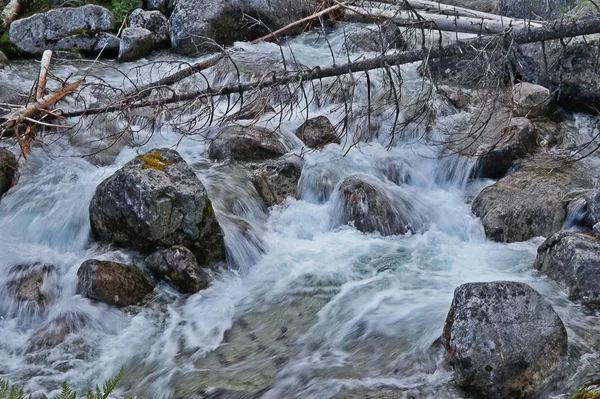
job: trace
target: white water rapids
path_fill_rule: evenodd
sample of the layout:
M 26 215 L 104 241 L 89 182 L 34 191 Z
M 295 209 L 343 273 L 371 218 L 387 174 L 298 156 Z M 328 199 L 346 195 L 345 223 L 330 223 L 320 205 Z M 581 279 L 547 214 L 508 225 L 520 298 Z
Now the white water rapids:
M 78 133 L 82 138 L 46 136 L 43 146 L 35 147 L 21 171 L 19 181 L 0 201 L 0 286 L 5 286 L 15 265 L 37 264 L 52 267 L 42 289 L 49 299 L 47 307 L 33 311 L 18 304 L 0 288 L 0 375 L 34 393 L 55 393 L 64 380 L 79 390 L 104 382 L 123 366 L 126 372 L 118 393 L 153 399 L 202 397 L 203 392 L 220 389 L 256 393 L 256 398 L 375 398 L 384 387 L 402 398 L 467 398 L 466 394 L 451 385 L 451 373 L 434 343 L 441 333 L 454 289 L 465 282 L 508 280 L 527 282 L 551 302 L 568 328 L 571 359 L 562 379 L 540 397 L 561 397 L 599 368 L 594 352 L 599 343 L 600 320 L 566 299 L 564 291 L 531 269 L 541 237 L 524 243 L 502 244 L 486 240 L 480 221 L 472 214 L 469 202 L 490 181 L 470 180 L 471 162 L 461 158 L 441 156 L 440 149 L 417 139 L 418 131 L 386 149 L 393 119 L 378 118 L 374 138 L 348 150 L 348 145 L 331 144 L 322 150 L 302 154 L 305 162 L 296 199 L 288 198 L 285 203 L 266 211 L 252 186 L 226 166 L 207 160 L 207 144 L 194 135 L 183 139 L 167 123 L 151 137 L 148 131 L 138 132 L 140 145 L 111 149 L 116 158 L 109 162 L 75 156 L 86 152 L 84 146 L 113 122 L 101 118 Z M 84 259 L 99 258 L 143 265 L 143 254 L 105 245 L 91 238 L 87 207 L 97 185 L 135 156 L 157 147 L 175 147 L 194 169 L 207 188 L 225 232 L 230 270 L 217 273 L 211 287 L 192 296 L 181 296 L 162 282 L 143 306 L 119 309 L 76 296 L 77 271 Z M 365 176 L 392 197 L 405 199 L 412 205 L 410 220 L 421 228 L 415 233 L 389 237 L 362 233 L 338 222 L 340 209 L 335 193 L 336 184 L 353 173 Z M 330 65 L 332 52 L 341 64 L 346 58 L 341 30 L 329 34 L 329 44 L 313 32 L 291 40 L 285 54 L 293 52 L 300 65 Z M 94 73 L 114 85 L 123 85 L 123 77 L 113 67 L 125 72 L 134 65 L 141 68 L 136 75 L 148 80 L 162 71 L 141 63 L 120 65 L 109 61 L 107 66 L 95 66 Z M 0 74 L 0 79 L 27 90 L 35 78 L 38 66 L 23 60 Z M 293 153 L 301 154 L 302 146 L 293 133 L 307 115 L 299 107 L 291 118 L 284 119 L 280 127 Z M 72 327 L 64 342 L 50 348 L 30 348 L 37 334 L 59 330 L 64 324 Z M 404 97 L 410 98 L 423 84 L 413 64 L 402 67 Z M 279 57 L 280 49 L 273 44 L 242 45 L 249 60 Z M 344 113 L 333 104 L 309 106 L 309 116 L 325 115 L 337 123 Z M 433 129 L 464 116 L 441 104 Z M 72 61 L 55 68 L 58 75 L 79 74 L 90 65 Z M 367 104 L 364 77 L 354 94 L 355 104 Z M 372 73 L 373 95 L 377 95 L 378 74 Z

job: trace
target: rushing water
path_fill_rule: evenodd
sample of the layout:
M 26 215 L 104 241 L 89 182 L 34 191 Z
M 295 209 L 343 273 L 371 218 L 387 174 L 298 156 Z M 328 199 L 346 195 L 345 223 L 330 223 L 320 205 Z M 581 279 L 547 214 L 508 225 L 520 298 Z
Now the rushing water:
M 307 153 L 292 133 L 307 114 L 301 103 L 282 121 L 262 121 L 266 125 L 281 123 L 281 132 L 291 152 L 303 155 L 304 167 L 298 189 L 299 197 L 266 211 L 253 187 L 228 165 L 211 163 L 206 156 L 207 144 L 196 136 L 182 138 L 164 118 L 153 135 L 145 127 L 123 146 L 116 146 L 100 156 L 83 158 L 76 156 L 93 150 L 102 131 L 118 129 L 119 121 L 103 118 L 88 123 L 73 136 L 46 137 L 45 145 L 34 149 L 21 170 L 19 182 L 0 202 L 0 288 L 21 272 L 14 265 L 33 265 L 47 275 L 41 290 L 49 302 L 44 306 L 24 307 L 9 296 L 5 288 L 0 289 L 0 374 L 32 392 L 55 392 L 65 379 L 78 389 L 105 381 L 124 366 L 126 373 L 119 395 L 129 391 L 142 398 L 186 398 L 212 390 L 260 392 L 256 398 L 363 398 L 383 387 L 404 398 L 465 398 L 464 394 L 452 387 L 451 374 L 434 342 L 439 336 L 456 286 L 471 281 L 515 280 L 528 283 L 550 300 L 568 328 L 571 351 L 564 377 L 541 397 L 557 397 L 583 381 L 598 362 L 593 352 L 598 344 L 598 319 L 567 300 L 563 291 L 531 269 L 541 237 L 524 243 L 502 244 L 487 241 L 479 221 L 471 212 L 469 202 L 490 181 L 470 180 L 471 162 L 455 157 L 441 156 L 440 149 L 416 139 L 424 127 L 415 124 L 414 131 L 387 148 L 393 120 L 382 114 L 373 117 L 369 139 L 349 150 L 347 145 L 330 145 L 321 150 Z M 87 207 L 97 185 L 139 153 L 158 147 L 175 147 L 194 168 L 208 190 L 225 233 L 230 269 L 216 274 L 212 287 L 186 298 L 161 283 L 143 306 L 118 309 L 76 296 L 77 269 L 85 259 L 96 258 L 143 264 L 142 254 L 97 243 L 91 238 Z M 340 223 L 340 207 L 335 188 L 344 177 L 356 174 L 365 176 L 392 198 L 411 204 L 410 222 L 417 227 L 416 233 L 389 237 L 363 233 Z M 292 40 L 284 54 L 295 56 L 298 63 L 309 66 L 330 64 L 332 52 L 340 61 L 348 57 L 339 29 L 325 40 L 313 33 Z M 274 44 L 240 45 L 245 50 L 240 57 L 252 61 L 277 59 L 281 52 Z M 24 88 L 31 84 L 37 68 L 24 61 L 0 77 Z M 344 114 L 332 99 L 308 105 L 309 116 L 327 115 L 336 123 Z M 131 64 L 96 66 L 93 72 L 113 85 L 124 84 L 122 72 Z M 411 98 L 422 86 L 414 64 L 402 67 L 404 97 Z M 433 102 L 437 117 L 432 129 L 465 117 L 447 106 Z M 167 70 L 137 64 L 141 69 L 131 74 L 148 80 Z M 353 94 L 356 106 L 367 104 L 364 77 Z M 62 66 L 59 74 L 79 73 L 89 65 L 72 62 Z M 52 348 L 43 345 L 45 338 L 66 335 L 65 340 Z M 209 70 L 207 77 L 224 82 L 232 76 Z M 364 127 L 364 119 L 356 118 L 352 127 Z M 373 73 L 372 82 L 376 90 L 380 76 Z M 202 129 L 208 136 L 215 130 Z

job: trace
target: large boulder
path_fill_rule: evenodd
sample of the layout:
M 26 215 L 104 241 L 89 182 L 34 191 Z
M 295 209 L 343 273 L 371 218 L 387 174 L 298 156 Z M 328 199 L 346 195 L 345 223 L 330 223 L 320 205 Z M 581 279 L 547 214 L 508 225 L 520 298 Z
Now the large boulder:
M 215 0 L 187 0 L 176 2 L 169 21 L 172 44 L 174 50 L 186 54 L 200 53 L 214 51 L 215 47 L 209 42 L 213 40 L 220 45 L 227 45 L 237 41 L 247 41 L 257 38 L 310 14 L 315 4 L 313 0 L 240 0 L 227 1 Z M 248 19 L 244 20 L 244 13 L 260 20 L 265 26 L 257 24 L 249 24 Z
M 509 242 L 524 241 L 537 236 L 543 236 L 547 237 L 560 230 L 566 219 L 566 205 L 565 198 L 571 191 L 581 189 L 590 189 L 593 185 L 592 173 L 586 165 L 561 165 L 560 161 L 548 160 L 539 157 L 533 159 L 513 173 L 501 179 L 496 183 L 485 188 L 474 200 L 472 204 L 473 212 L 481 219 L 487 237 L 497 242 Z
M 136 9 L 129 15 L 128 20 L 129 27 L 134 27 L 146 29 L 151 32 L 154 45 L 156 48 L 168 46 L 170 39 L 169 41 L 168 19 L 159 11 L 145 11 L 142 9 Z
M 478 147 L 476 153 L 477 160 L 476 169 L 477 176 L 481 177 L 498 179 L 506 175 L 516 160 L 526 157 L 535 151 L 538 147 L 538 135 L 534 126 L 527 117 L 510 117 L 496 125 L 493 118 L 490 124 L 484 128 L 480 135 L 480 132 L 475 133 L 478 137 L 474 140 Z
M 295 155 L 291 155 L 276 159 L 263 161 L 258 163 L 247 163 L 242 166 L 267 207 L 280 204 L 284 202 L 286 198 L 290 197 L 295 198 L 297 195 L 297 187 L 301 176 L 303 164 L 301 158 Z
M 600 251 L 600 240 L 595 235 L 570 231 L 561 231 L 548 238 L 538 249 L 538 254 L 533 267 L 565 287 L 571 299 L 580 301 L 597 307 L 600 303 Z
M 149 294 L 153 291 L 155 285 L 153 281 L 144 274 L 141 270 L 134 266 L 115 262 L 105 261 L 101 261 L 92 259 L 84 262 L 77 271 L 78 282 L 77 291 L 82 296 L 116 306 L 127 306 L 137 304 Z
M 79 49 L 86 51 L 100 50 L 102 42 L 97 36 L 100 32 L 113 30 L 115 23 L 115 19 L 112 13 L 105 8 L 95 5 L 87 5 L 75 8 L 59 8 L 14 21 L 10 26 L 9 33 L 10 41 L 23 53 L 38 54 L 48 49 L 65 50 L 69 49 L 66 43 L 77 43 L 72 37 L 89 38 L 90 40 L 80 42 Z M 95 42 L 95 48 L 91 47 Z
M 220 131 L 209 147 L 209 159 L 221 160 L 228 159 L 240 161 L 258 161 L 275 158 L 284 155 L 287 151 L 276 132 L 257 126 L 227 126 Z
M 526 284 L 514 282 L 493 282 L 489 283 L 468 283 L 457 288 L 447 317 L 442 336 L 442 341 L 454 370 L 454 379 L 459 386 L 490 399 L 517 398 L 532 394 L 557 367 L 567 352 L 567 332 L 561 320 L 552 307 L 539 293 Z
M 410 225 L 404 213 L 410 206 L 404 202 L 400 208 L 397 202 L 393 200 L 381 189 L 376 185 L 363 178 L 356 176 L 350 176 L 342 181 L 339 186 L 337 197 L 337 205 L 340 209 L 342 223 L 353 223 L 358 230 L 364 232 L 372 232 L 376 231 L 385 236 L 403 234 L 407 233 L 410 229 Z
M 340 143 L 340 139 L 336 133 L 335 128 L 328 118 L 324 116 L 320 116 L 309 119 L 299 126 L 295 133 L 298 138 L 309 148 L 318 148 L 331 143 Z
M 119 50 L 118 59 L 121 62 L 128 62 L 137 60 L 149 54 L 152 50 L 154 45 L 153 34 L 150 30 L 139 27 L 129 27 L 124 29 L 121 34 L 121 38 Z
M 193 253 L 188 249 L 182 246 L 173 246 L 173 247 L 157 251 L 146 258 L 145 263 L 146 268 L 152 272 L 157 278 L 164 279 L 179 291 L 183 293 L 195 293 L 209 286 L 209 276 L 207 272 L 199 266 Z
M 41 325 L 28 339 L 26 351 L 28 353 L 53 348 L 65 341 L 69 334 L 76 332 L 85 326 L 89 320 L 89 316 L 77 310 L 70 310 L 55 316 Z
M 192 251 L 201 265 L 223 260 L 225 255 L 223 233 L 216 219 L 212 205 L 204 187 L 191 168 L 176 151 L 168 149 L 157 149 L 135 158 L 98 186 L 90 204 L 90 219 L 93 232 L 99 236 L 122 246 L 148 250 L 175 245 L 184 245 Z
M 0 148 L 0 197 L 11 187 L 15 173 L 17 169 L 17 160 L 13 153 L 4 148 Z
M 148 10 L 156 10 L 166 15 L 170 14 L 173 8 L 173 1 L 175 0 L 145 0 L 144 3 L 145 7 L 144 8 Z

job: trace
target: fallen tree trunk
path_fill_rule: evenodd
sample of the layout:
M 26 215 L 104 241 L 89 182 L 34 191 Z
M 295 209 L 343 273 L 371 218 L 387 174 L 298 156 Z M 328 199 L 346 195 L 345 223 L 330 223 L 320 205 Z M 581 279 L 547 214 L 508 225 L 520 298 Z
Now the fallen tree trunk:
M 0 133 L 0 137 L 4 136 L 4 133 L 16 127 L 21 123 L 27 120 L 34 118 L 37 113 L 43 110 L 48 110 L 50 106 L 55 104 L 66 96 L 76 91 L 84 82 L 83 80 L 79 80 L 72 83 L 67 84 L 57 91 L 51 93 L 23 109 L 18 109 L 3 117 L 6 122 L 2 126 L 2 132 Z
M 469 33 L 483 35 L 501 34 L 511 30 L 523 30 L 535 28 L 540 28 L 544 25 L 535 22 L 512 19 L 491 19 L 464 17 L 451 15 L 434 14 L 425 12 L 416 13 L 411 11 L 395 10 L 386 10 L 378 8 L 364 8 L 353 6 L 345 6 L 347 13 L 344 19 L 355 22 L 371 22 L 381 20 L 389 20 L 400 26 L 404 26 L 424 28 L 463 33 Z
M 512 44 L 523 44 L 600 33 L 600 18 L 581 21 L 552 23 L 542 28 L 519 31 L 512 33 L 490 37 L 480 37 L 457 42 L 445 47 L 437 47 L 423 50 L 403 52 L 371 58 L 342 65 L 338 65 L 322 68 L 317 67 L 312 69 L 293 73 L 288 73 L 280 77 L 209 89 L 178 95 L 165 99 L 148 100 L 133 102 L 122 101 L 109 106 L 85 109 L 63 113 L 62 117 L 75 117 L 110 112 L 115 112 L 130 108 L 153 107 L 179 102 L 252 91 L 253 90 L 338 76 L 358 72 L 384 68 L 430 59 L 455 56 L 479 52 L 488 47 L 496 40 L 503 40 L 506 46 Z
M 3 28 L 8 28 L 11 23 L 16 17 L 21 9 L 21 4 L 20 0 L 11 0 L 8 4 L 4 9 L 1 16 L 2 24 Z
M 53 54 L 51 50 L 46 50 L 43 54 L 41 61 L 41 65 L 38 80 L 38 84 L 35 98 L 37 102 L 39 100 L 43 97 L 46 85 L 47 77 L 51 60 Z

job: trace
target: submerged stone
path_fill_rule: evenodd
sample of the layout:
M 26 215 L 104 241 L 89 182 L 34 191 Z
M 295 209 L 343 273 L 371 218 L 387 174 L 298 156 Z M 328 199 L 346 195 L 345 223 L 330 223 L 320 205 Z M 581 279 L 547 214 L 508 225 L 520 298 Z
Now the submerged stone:
M 152 272 L 157 278 L 166 279 L 174 288 L 183 293 L 195 293 L 209 286 L 209 276 L 207 272 L 199 266 L 193 253 L 183 246 L 173 246 L 173 247 L 157 251 L 146 258 L 145 263 L 146 268 Z

